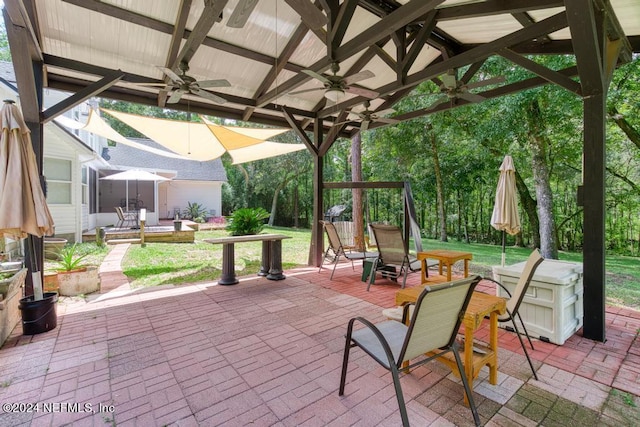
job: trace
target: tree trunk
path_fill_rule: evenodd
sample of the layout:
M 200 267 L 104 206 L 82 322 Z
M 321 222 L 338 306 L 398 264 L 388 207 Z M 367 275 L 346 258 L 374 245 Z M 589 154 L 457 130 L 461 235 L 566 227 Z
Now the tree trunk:
M 530 223 L 533 241 L 533 245 L 536 249 L 541 247 L 540 238 L 540 225 L 537 210 L 537 202 L 531 195 L 528 188 L 517 169 L 516 170 L 515 175 L 516 181 L 516 185 L 521 203 L 525 213 Z
M 353 204 L 352 209 L 352 213 L 354 225 L 354 241 L 357 251 L 365 251 L 364 236 L 364 226 L 363 203 L 363 190 L 354 188 L 352 191 L 352 198 Z M 351 151 L 351 157 L 352 163 L 351 168 L 352 182 L 362 181 L 361 147 L 361 133 L 359 132 L 352 138 Z
M 553 213 L 553 199 L 549 176 L 549 171 L 547 162 L 549 145 L 548 140 L 544 133 L 544 130 L 539 127 L 543 122 L 538 101 L 534 100 L 529 105 L 527 111 L 529 123 L 529 142 L 531 146 L 532 154 L 532 166 L 536 192 L 538 217 L 540 222 L 540 250 L 543 257 L 554 259 L 558 259 L 557 239 L 557 235 Z
M 427 125 L 426 129 L 427 133 L 427 138 L 430 140 L 432 157 L 434 165 L 434 172 L 436 180 L 437 203 L 440 228 L 440 240 L 444 242 L 448 242 L 446 224 L 446 214 L 444 202 L 444 187 L 439 162 L 438 155 L 437 140 L 436 136 L 433 132 L 431 126 Z

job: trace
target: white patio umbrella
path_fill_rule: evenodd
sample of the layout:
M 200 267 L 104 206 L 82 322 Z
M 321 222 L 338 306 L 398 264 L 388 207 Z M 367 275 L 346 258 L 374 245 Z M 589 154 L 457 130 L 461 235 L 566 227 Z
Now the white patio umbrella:
M 100 179 L 109 180 L 132 181 L 136 181 L 136 200 L 138 196 L 138 181 L 166 181 L 171 179 L 154 173 L 143 170 L 137 169 L 131 169 L 120 172 L 103 177 Z
M 515 172 L 512 156 L 506 155 L 499 169 L 500 173 L 496 193 L 494 208 L 491 219 L 491 225 L 497 230 L 502 231 L 502 250 L 501 265 L 505 266 L 505 233 L 514 235 L 520 232 L 521 226 L 518 210 L 516 191 Z
M 30 267 L 33 276 L 34 300 L 39 300 L 43 298 L 42 285 L 38 257 L 36 253 L 30 236 L 40 237 L 53 234 L 54 222 L 47 205 L 45 196 L 40 183 L 40 178 L 36 158 L 32 146 L 29 130 L 18 107 L 11 101 L 5 101 L 0 112 L 0 123 L 2 130 L 0 142 L 0 238 L 7 237 L 17 240 L 29 237 L 26 247 L 29 255 Z

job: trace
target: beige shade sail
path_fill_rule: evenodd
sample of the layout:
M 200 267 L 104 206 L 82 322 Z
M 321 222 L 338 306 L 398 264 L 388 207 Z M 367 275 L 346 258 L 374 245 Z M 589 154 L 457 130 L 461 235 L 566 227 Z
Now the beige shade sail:
M 137 115 L 102 109 L 102 110 L 145 135 L 168 149 L 192 160 L 205 161 L 218 158 L 227 152 L 231 155 L 234 164 L 267 158 L 305 149 L 304 144 L 287 144 L 265 140 L 288 131 L 286 128 L 247 128 L 216 125 L 205 119 L 205 123 L 199 123 L 156 118 Z
M 40 183 L 40 178 L 36 158 L 32 146 L 29 130 L 18 107 L 12 103 L 5 102 L 0 113 L 2 132 L 0 147 L 0 237 L 8 237 L 17 240 L 31 235 L 39 237 L 46 235 L 52 235 L 54 231 L 54 222 L 47 205 L 45 196 Z
M 93 110 L 90 111 L 89 119 L 86 125 L 83 129 L 119 143 L 130 146 L 134 148 L 146 151 L 166 157 L 181 159 L 185 159 L 187 158 L 177 153 L 146 146 L 146 145 L 135 142 L 123 136 L 112 128 Z
M 505 259 L 505 232 L 513 236 L 522 230 L 518 210 L 515 176 L 515 169 L 512 156 L 506 155 L 499 169 L 500 173 L 497 187 L 494 207 L 491 219 L 491 224 L 495 229 L 503 232 L 502 241 L 502 265 L 504 265 Z

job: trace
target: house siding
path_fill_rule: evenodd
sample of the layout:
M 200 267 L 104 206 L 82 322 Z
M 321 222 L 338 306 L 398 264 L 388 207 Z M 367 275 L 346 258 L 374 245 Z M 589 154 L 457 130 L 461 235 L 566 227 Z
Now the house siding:
M 174 209 L 180 209 L 181 214 L 186 209 L 189 203 L 197 203 L 203 206 L 210 216 L 214 210 L 216 216 L 221 215 L 221 204 L 222 182 L 176 181 L 167 182 L 167 194 L 166 207 L 161 205 L 161 217 L 174 217 Z

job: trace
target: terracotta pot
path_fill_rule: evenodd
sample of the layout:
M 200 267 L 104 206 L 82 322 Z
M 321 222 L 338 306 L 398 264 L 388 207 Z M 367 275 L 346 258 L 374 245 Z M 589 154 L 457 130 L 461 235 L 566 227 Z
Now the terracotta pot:
M 59 288 L 58 273 L 56 272 L 44 272 L 44 281 L 43 285 L 44 289 L 44 292 L 58 292 Z

